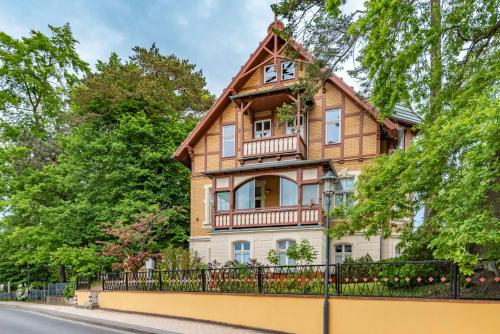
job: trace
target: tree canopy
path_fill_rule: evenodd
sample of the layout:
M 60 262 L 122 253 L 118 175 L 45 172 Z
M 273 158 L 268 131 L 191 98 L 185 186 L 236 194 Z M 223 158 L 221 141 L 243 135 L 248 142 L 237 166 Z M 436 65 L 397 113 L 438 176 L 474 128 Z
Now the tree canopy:
M 119 244 L 120 240 L 112 231 L 133 229 L 139 220 L 152 215 L 162 217 L 160 226 L 154 228 L 155 244 L 147 247 L 148 252 L 159 251 L 168 245 L 178 246 L 186 244 L 189 222 L 189 171 L 171 158 L 174 151 L 210 105 L 214 97 L 206 89 L 203 74 L 192 64 L 173 55 L 163 56 L 155 45 L 148 49 L 139 47 L 133 48 L 133 55 L 125 61 L 112 53 L 107 61 L 99 61 L 92 72 L 73 49 L 76 43 L 68 24 L 62 27 L 49 27 L 53 35 L 49 37 L 39 32 L 32 32 L 30 36 L 16 40 L 2 33 L 0 37 L 0 104 L 2 132 L 0 191 L 2 200 L 0 251 L 0 269 L 0 282 L 15 278 L 29 266 L 32 277 L 55 279 L 55 268 L 59 268 L 59 280 L 65 280 L 65 268 L 73 267 L 73 274 L 95 272 L 109 267 L 113 261 L 129 261 L 120 257 L 104 256 L 110 244 Z M 135 244 L 131 249 L 143 249 Z
M 425 1 L 371 0 L 364 2 L 363 8 L 351 11 L 344 0 L 284 0 L 273 6 L 275 13 L 286 21 L 283 36 L 301 41 L 316 59 L 309 72 L 316 73 L 315 80 L 342 67 L 347 61 L 354 60 L 354 69 L 350 72 L 362 85 L 362 94 L 378 107 L 382 119 L 390 116 L 396 104 L 404 105 L 421 115 L 423 122 L 414 128 L 419 134 L 408 150 L 379 158 L 362 173 L 357 184 L 356 203 L 352 208 L 338 207 L 333 214 L 343 220 L 332 229 L 331 234 L 336 237 L 362 230 L 369 236 L 381 231 L 386 235 L 393 229 L 393 220 L 413 216 L 416 211 L 422 208 L 426 210 L 425 224 L 436 233 L 428 245 L 436 258 L 451 259 L 461 264 L 474 264 L 481 258 L 498 258 L 500 241 L 499 214 L 500 168 L 500 126 L 499 89 L 500 59 L 499 38 L 500 25 L 498 3 L 493 0 L 471 1 Z M 410 223 L 404 234 L 407 247 L 412 239 L 413 227 Z

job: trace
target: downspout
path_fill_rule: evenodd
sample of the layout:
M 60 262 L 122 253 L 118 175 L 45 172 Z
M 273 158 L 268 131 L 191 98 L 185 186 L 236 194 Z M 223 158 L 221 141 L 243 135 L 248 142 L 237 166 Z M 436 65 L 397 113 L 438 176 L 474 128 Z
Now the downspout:
M 309 111 L 306 112 L 306 117 L 305 122 L 306 124 L 304 125 L 306 133 L 306 159 L 308 159 L 309 155 Z

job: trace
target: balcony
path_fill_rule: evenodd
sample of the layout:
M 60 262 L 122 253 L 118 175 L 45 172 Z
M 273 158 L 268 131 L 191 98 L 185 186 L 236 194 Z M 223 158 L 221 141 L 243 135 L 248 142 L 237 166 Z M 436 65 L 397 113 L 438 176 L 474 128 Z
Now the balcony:
M 232 229 L 255 228 L 314 225 L 321 226 L 323 222 L 322 195 L 322 177 L 326 171 L 335 173 L 331 160 L 300 160 L 295 160 L 256 164 L 204 173 L 212 179 L 211 191 L 206 198 L 210 206 L 205 213 L 210 213 L 210 223 L 213 230 L 227 230 Z
M 247 140 L 243 142 L 243 156 L 242 161 L 257 160 L 260 162 L 263 160 L 300 159 L 304 159 L 306 150 L 305 143 L 300 135 L 293 134 L 282 136 Z
M 215 223 L 213 227 L 217 229 L 240 228 L 253 227 L 282 226 L 298 225 L 319 224 L 321 223 L 320 211 L 318 207 L 307 207 L 296 206 L 292 207 L 285 207 L 269 208 L 242 210 L 236 210 L 233 212 L 220 212 L 215 214 Z

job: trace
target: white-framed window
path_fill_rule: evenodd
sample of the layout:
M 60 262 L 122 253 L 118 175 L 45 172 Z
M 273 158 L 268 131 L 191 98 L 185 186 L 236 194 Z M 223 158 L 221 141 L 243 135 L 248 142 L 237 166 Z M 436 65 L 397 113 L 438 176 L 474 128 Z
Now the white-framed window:
M 271 137 L 272 133 L 271 126 L 271 119 L 268 119 L 264 120 L 254 121 L 254 138 L 266 138 Z
M 205 197 L 204 195 L 205 201 L 204 199 L 205 211 L 205 218 L 203 224 L 203 225 L 207 226 L 211 226 L 212 224 L 212 220 L 213 202 L 212 185 L 205 185 L 204 187 Z
M 250 242 L 248 241 L 235 241 L 237 242 L 233 242 L 233 260 L 239 261 L 237 262 L 239 263 L 245 263 L 249 262 L 250 258 Z
M 319 185 L 317 184 L 311 184 L 307 185 L 302 185 L 302 204 L 303 206 L 316 205 L 319 203 Z
M 334 200 L 335 198 L 335 206 L 341 205 L 342 203 L 346 203 L 347 206 L 352 206 L 354 202 L 353 203 L 354 181 L 354 177 L 345 177 L 340 179 L 335 185 Z
M 282 177 L 280 177 L 280 206 L 292 206 L 297 205 L 298 201 L 298 187 L 296 183 L 292 181 Z
M 269 65 L 264 66 L 264 83 L 267 83 L 276 82 L 277 80 L 276 66 L 273 64 Z
M 295 78 L 295 63 L 292 61 L 286 61 L 281 63 L 281 79 L 283 80 L 287 80 Z
M 296 265 L 296 260 L 292 259 L 286 254 L 288 249 L 296 244 L 295 240 L 287 239 L 285 240 L 279 240 L 277 243 L 278 252 L 279 258 L 279 265 Z
M 395 245 L 395 249 L 394 253 L 395 257 L 400 257 L 401 255 L 401 248 L 398 244 L 396 247 Z
M 398 130 L 397 134 L 398 136 L 398 143 L 397 145 L 398 149 L 405 149 L 405 128 L 403 127 L 399 127 Z
M 344 260 L 348 258 L 352 258 L 352 245 L 348 244 L 338 244 L 334 246 L 335 252 L 334 260 L 336 264 L 340 264 L 344 262 Z
M 340 139 L 341 130 L 340 132 L 341 123 L 340 119 L 341 113 L 341 109 L 337 108 L 338 109 L 326 110 L 326 122 L 325 126 L 326 128 L 325 135 L 326 133 L 325 144 L 335 144 L 340 143 L 341 137 Z
M 222 142 L 223 150 L 222 156 L 225 157 L 230 157 L 235 155 L 235 125 L 225 125 L 222 129 Z
M 293 119 L 293 120 L 286 123 L 286 125 L 285 130 L 287 135 L 296 134 L 296 118 Z M 300 115 L 300 133 L 303 137 L 304 131 L 304 115 Z
M 229 191 L 225 191 L 223 192 L 217 192 L 216 194 L 217 204 L 217 208 L 216 206 L 217 211 L 226 211 L 230 210 L 230 193 Z

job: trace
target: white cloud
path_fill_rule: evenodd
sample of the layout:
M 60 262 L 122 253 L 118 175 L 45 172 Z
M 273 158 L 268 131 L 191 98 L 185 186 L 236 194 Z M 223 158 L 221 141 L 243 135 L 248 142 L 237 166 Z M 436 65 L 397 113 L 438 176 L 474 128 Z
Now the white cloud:
M 121 33 L 101 26 L 91 29 L 87 29 L 85 33 L 79 33 L 79 29 L 74 29 L 74 34 L 79 43 L 76 48 L 81 58 L 93 66 L 94 66 L 97 60 L 106 60 L 113 51 L 117 51 L 120 46 L 126 41 L 126 37 Z

